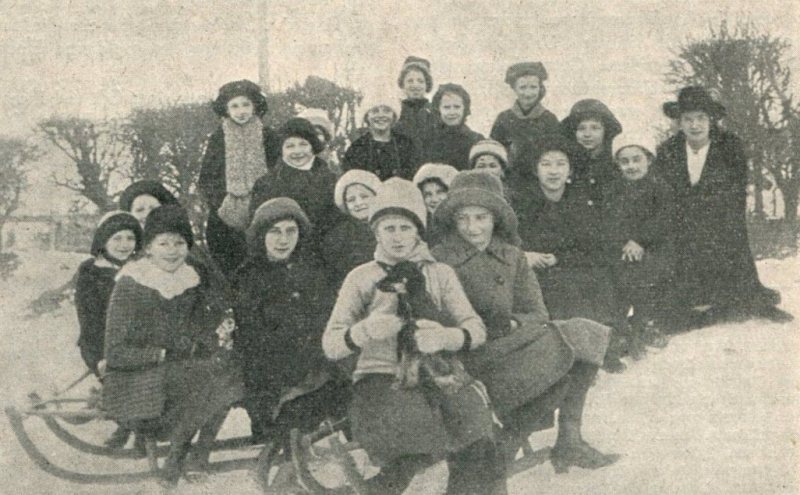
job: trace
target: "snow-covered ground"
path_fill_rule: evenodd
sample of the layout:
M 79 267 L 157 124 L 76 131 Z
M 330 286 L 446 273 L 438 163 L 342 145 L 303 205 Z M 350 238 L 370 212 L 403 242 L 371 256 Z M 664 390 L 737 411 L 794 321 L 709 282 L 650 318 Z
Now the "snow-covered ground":
M 585 437 L 598 448 L 623 454 L 622 460 L 608 468 L 595 471 L 572 469 L 569 474 L 555 475 L 548 462 L 515 475 L 510 482 L 511 494 L 545 493 L 556 494 L 767 494 L 800 493 L 800 457 L 797 444 L 800 434 L 800 323 L 780 325 L 762 321 L 711 327 L 674 337 L 666 350 L 654 352 L 621 375 L 601 374 L 590 396 L 584 423 Z M 32 321 L 23 318 L 25 304 L 45 288 L 57 287 L 71 276 L 83 256 L 69 253 L 21 253 L 23 265 L 10 280 L 0 283 L 0 328 L 3 344 L 0 348 L 0 397 L 4 405 L 24 404 L 27 393 L 34 389 L 46 393 L 69 383 L 84 371 L 76 346 L 77 324 L 73 306 L 67 303 L 57 312 Z M 6 420 L 0 420 L 0 494 L 139 494 L 159 492 L 154 482 L 122 486 L 85 486 L 62 481 L 38 470 L 14 439 Z M 117 461 L 80 454 L 53 438 L 39 421 L 29 421 L 41 448 L 55 463 L 74 470 L 104 472 L 145 468 L 145 461 Z M 784 293 L 784 309 L 800 316 L 800 259 L 759 261 L 762 281 Z M 178 494 L 258 493 L 256 486 L 243 471 L 215 476 L 206 483 L 180 486 Z M 101 444 L 112 429 L 111 424 L 97 423 L 76 428 L 81 437 Z M 248 432 L 247 416 L 240 409 L 231 413 L 223 429 L 224 437 Z M 552 444 L 553 431 L 536 435 L 532 440 L 537 448 Z M 87 390 L 92 380 L 85 380 L 75 393 Z

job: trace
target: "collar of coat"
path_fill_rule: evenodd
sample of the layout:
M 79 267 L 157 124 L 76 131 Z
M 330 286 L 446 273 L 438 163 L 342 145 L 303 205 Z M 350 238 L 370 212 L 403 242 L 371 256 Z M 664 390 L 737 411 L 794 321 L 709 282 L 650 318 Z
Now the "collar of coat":
M 437 250 L 446 253 L 445 257 L 448 264 L 454 267 L 464 264 L 482 253 L 486 254 L 506 265 L 513 266 L 516 261 L 516 256 L 515 249 L 509 244 L 501 240 L 494 236 L 485 250 L 481 251 L 476 248 L 470 243 L 456 233 L 450 233 L 442 242 Z
M 200 278 L 196 270 L 191 266 L 185 263 L 174 272 L 170 273 L 155 266 L 148 257 L 126 263 L 116 276 L 117 281 L 126 276 L 131 278 L 139 284 L 157 291 L 166 299 L 171 299 L 200 284 Z
M 405 261 L 410 261 L 418 265 L 425 263 L 435 263 L 436 259 L 431 254 L 426 242 L 420 240 L 409 256 Z M 381 244 L 377 244 L 373 259 L 380 264 L 393 265 L 397 262 L 386 253 Z
M 534 119 L 539 117 L 544 114 L 546 110 L 540 101 L 536 103 L 532 109 L 526 113 L 522 109 L 517 100 L 511 108 L 512 112 L 520 119 Z

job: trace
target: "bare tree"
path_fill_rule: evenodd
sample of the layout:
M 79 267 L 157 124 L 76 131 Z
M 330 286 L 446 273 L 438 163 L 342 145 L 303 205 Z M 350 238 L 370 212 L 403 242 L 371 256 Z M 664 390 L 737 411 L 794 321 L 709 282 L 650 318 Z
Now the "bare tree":
M 26 164 L 37 157 L 36 148 L 31 146 L 24 140 L 18 138 L 4 137 L 0 136 L 0 253 L 3 249 L 4 241 L 1 230 L 13 212 L 17 210 L 20 205 L 21 194 L 26 184 Z
M 86 119 L 70 117 L 52 117 L 38 123 L 37 128 L 46 141 L 52 144 L 74 163 L 75 169 L 61 173 L 53 172 L 53 179 L 56 185 L 75 191 L 96 205 L 102 213 L 115 207 L 114 196 L 109 190 L 114 175 L 126 176 L 125 168 L 129 162 L 128 147 L 118 121 L 114 119 L 107 119 L 96 122 Z
M 666 75 L 667 81 L 677 87 L 693 84 L 699 84 L 717 92 L 729 112 L 723 124 L 745 140 L 751 164 L 752 181 L 755 187 L 756 215 L 763 215 L 762 193 L 765 172 L 772 176 L 784 197 L 786 223 L 795 230 L 800 182 L 800 156 L 798 150 L 800 107 L 793 99 L 790 70 L 787 63 L 791 47 L 789 41 L 759 30 L 751 21 L 742 21 L 731 27 L 724 19 L 717 28 L 710 27 L 708 36 L 700 40 L 690 39 L 678 48 Z

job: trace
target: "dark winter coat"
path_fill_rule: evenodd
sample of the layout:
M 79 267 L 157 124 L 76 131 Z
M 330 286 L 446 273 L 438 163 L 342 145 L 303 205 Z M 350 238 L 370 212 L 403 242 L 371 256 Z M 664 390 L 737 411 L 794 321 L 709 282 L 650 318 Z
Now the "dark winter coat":
M 107 308 L 115 282 L 114 278 L 119 270 L 113 266 L 97 266 L 95 258 L 89 258 L 78 267 L 75 295 L 75 305 L 80 328 L 80 335 L 77 343 L 86 366 L 97 375 L 97 364 L 103 359 Z
M 212 358 L 218 352 L 218 336 L 214 332 L 225 316 L 224 300 L 210 290 L 205 274 L 200 271 L 200 284 L 170 299 L 166 298 L 156 289 L 142 284 L 125 271 L 121 271 L 111 297 L 106 328 L 105 354 L 108 367 L 103 389 L 103 405 L 109 416 L 120 422 L 153 419 L 160 419 L 172 427 L 190 418 L 199 426 L 212 415 L 217 413 L 241 396 L 241 386 L 239 374 L 225 368 Z M 147 259 L 128 263 L 124 269 L 137 270 L 136 264 L 147 263 Z M 166 350 L 166 361 L 160 363 L 161 350 Z
M 419 160 L 417 156 L 417 151 L 411 138 L 393 131 L 390 142 L 379 142 L 374 140 L 368 131 L 352 143 L 346 152 L 342 161 L 342 170 L 347 171 L 351 169 L 363 169 L 374 173 L 383 181 L 392 177 L 400 177 L 408 180 L 412 179 L 419 165 Z
M 619 178 L 611 182 L 608 187 L 602 213 L 606 230 L 606 237 L 610 243 L 609 250 L 610 261 L 614 269 L 618 283 L 631 287 L 653 286 L 665 281 L 672 273 L 674 260 L 675 216 L 675 204 L 674 193 L 664 180 L 650 172 L 640 180 L 632 181 Z M 622 249 L 631 239 L 645 249 L 645 254 L 641 262 L 621 261 Z
M 327 164 L 321 159 L 316 157 L 310 170 L 300 170 L 287 164 L 280 159 L 275 167 L 266 175 L 257 180 L 253 188 L 253 198 L 251 202 L 251 217 L 256 208 L 266 201 L 278 197 L 287 197 L 295 200 L 307 215 L 312 225 L 312 233 L 307 246 L 314 254 L 321 254 L 323 249 L 321 243 L 327 233 L 335 224 L 340 212 L 334 203 L 335 175 L 329 171 Z
M 593 157 L 584 149 L 577 146 L 580 149 L 572 168 L 572 175 L 571 179 L 574 184 L 581 187 L 588 195 L 591 200 L 597 204 L 603 202 L 611 183 L 622 178 L 618 168 L 614 163 L 610 150 L 605 150 L 597 156 Z
M 509 152 L 509 163 L 512 168 L 519 163 L 530 166 L 534 155 L 538 153 L 533 144 L 542 136 L 550 134 L 557 134 L 561 132 L 558 119 L 553 113 L 539 105 L 526 114 L 522 110 L 516 101 L 513 106 L 498 115 L 491 129 L 490 137 L 504 145 Z
M 290 387 L 299 385 L 309 373 L 327 370 L 330 366 L 322 351 L 321 337 L 336 294 L 334 288 L 329 285 L 326 271 L 309 257 L 298 254 L 292 256 L 288 262 L 271 262 L 264 256 L 251 258 L 237 270 L 235 283 L 237 296 L 234 310 L 238 327 L 234 335 L 234 347 L 241 362 L 244 378 L 248 411 L 254 410 L 267 418 L 282 394 Z
M 422 150 L 427 149 L 427 144 L 434 126 L 437 120 L 432 111 L 430 103 L 425 97 L 420 99 L 406 99 L 401 102 L 401 109 L 399 117 L 393 128 L 393 132 L 399 133 L 411 138 L 415 149 L 417 153 L 415 167 L 421 165 L 423 157 L 421 155 Z
M 209 209 L 206 231 L 206 240 L 210 251 L 222 271 L 226 274 L 232 274 L 236 267 L 243 262 L 247 254 L 246 242 L 243 233 L 231 228 L 218 216 L 217 211 L 221 205 L 226 195 L 225 154 L 225 141 L 222 126 L 210 135 L 204 156 L 198 181 L 198 187 Z M 265 126 L 263 129 L 265 154 L 268 168 L 272 168 L 279 158 L 281 151 L 281 145 L 278 135 Z
M 356 267 L 373 259 L 377 242 L 375 236 L 367 222 L 358 220 L 349 215 L 341 214 L 338 223 L 326 236 L 323 242 L 322 256 L 326 267 L 330 270 L 333 290 L 337 290 L 349 272 Z
M 760 282 L 749 246 L 746 219 L 747 160 L 741 140 L 731 133 L 712 131 L 712 137 L 703 171 L 696 185 L 691 185 L 688 172 L 685 136 L 681 133 L 668 139 L 659 147 L 653 169 L 674 189 L 677 205 L 676 228 L 676 294 L 680 295 L 684 304 L 691 306 L 705 304 L 732 306 L 760 304 L 767 294 Z
M 553 319 L 585 318 L 602 323 L 615 323 L 619 317 L 613 297 L 610 268 L 608 264 L 609 242 L 604 238 L 599 205 L 589 199 L 588 193 L 573 185 L 568 185 L 561 199 L 555 203 L 546 198 L 536 180 L 530 180 L 527 184 L 517 183 L 514 192 L 514 207 L 519 220 L 519 231 L 523 250 L 544 253 L 553 253 L 557 259 L 556 265 L 537 272 L 545 303 Z
M 441 163 L 450 165 L 459 170 L 470 170 L 469 153 L 473 145 L 484 138 L 481 134 L 474 131 L 464 124 L 457 126 L 448 126 L 440 122 L 434 126 L 426 147 L 422 152 L 423 163 Z

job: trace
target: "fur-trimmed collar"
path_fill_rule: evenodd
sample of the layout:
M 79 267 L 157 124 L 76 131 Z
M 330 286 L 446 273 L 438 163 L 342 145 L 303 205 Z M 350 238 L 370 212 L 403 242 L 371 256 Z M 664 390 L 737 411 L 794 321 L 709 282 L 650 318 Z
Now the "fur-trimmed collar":
M 173 273 L 167 272 L 154 265 L 149 258 L 145 257 L 126 264 L 116 276 L 116 280 L 120 280 L 123 276 L 128 276 L 141 285 L 156 290 L 166 299 L 171 299 L 200 284 L 200 277 L 194 268 L 185 263 Z
M 537 101 L 533 108 L 527 112 L 523 112 L 523 111 L 517 100 L 511 108 L 511 110 L 518 118 L 525 119 L 534 119 L 539 117 L 545 113 L 546 109 L 541 103 L 541 101 Z

